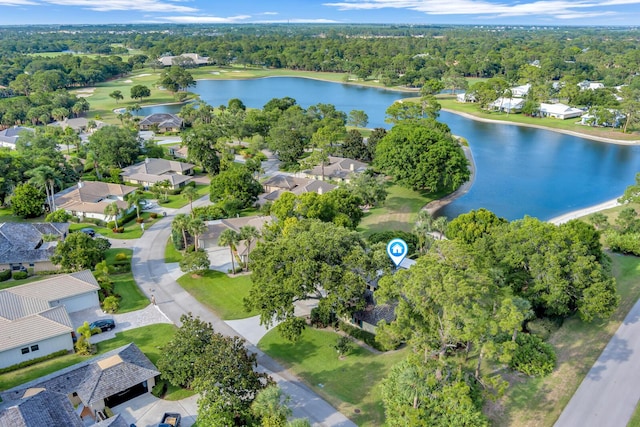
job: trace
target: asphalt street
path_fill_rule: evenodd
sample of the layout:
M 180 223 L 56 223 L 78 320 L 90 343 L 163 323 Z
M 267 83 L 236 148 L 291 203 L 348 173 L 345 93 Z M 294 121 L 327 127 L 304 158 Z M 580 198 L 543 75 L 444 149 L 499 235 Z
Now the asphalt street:
M 150 298 L 153 294 L 159 309 L 176 325 L 180 325 L 180 317 L 189 312 L 212 324 L 215 331 L 232 336 L 238 336 L 238 333 L 201 304 L 180 286 L 170 275 L 164 262 L 164 250 L 170 235 L 172 214 L 160 220 L 144 233 L 133 245 L 132 273 L 141 290 Z M 252 344 L 247 344 L 248 349 L 258 355 L 259 369 L 270 374 L 284 392 L 291 397 L 290 404 L 295 418 L 308 418 L 314 426 L 352 427 L 356 425 L 312 391 L 298 379 L 275 361 Z M 194 206 L 207 204 L 208 195 L 194 202 Z M 174 213 L 189 213 L 188 206 Z

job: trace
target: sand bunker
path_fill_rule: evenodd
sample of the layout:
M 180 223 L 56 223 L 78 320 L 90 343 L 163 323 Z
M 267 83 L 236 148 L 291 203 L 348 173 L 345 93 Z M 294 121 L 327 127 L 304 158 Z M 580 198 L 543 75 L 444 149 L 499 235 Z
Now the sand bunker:
M 142 74 L 141 74 L 137 76 L 134 77 L 136 78 L 149 76 L 153 75 L 148 73 L 144 73 Z
M 215 75 L 219 75 L 221 73 L 217 71 L 212 71 L 211 74 Z
M 126 80 L 122 83 L 130 83 L 134 82 L 130 79 Z

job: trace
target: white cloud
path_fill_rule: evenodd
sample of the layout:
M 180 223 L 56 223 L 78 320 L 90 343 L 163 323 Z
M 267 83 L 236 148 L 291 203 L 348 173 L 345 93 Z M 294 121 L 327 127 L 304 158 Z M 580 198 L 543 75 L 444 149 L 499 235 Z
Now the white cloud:
M 121 11 L 132 10 L 165 13 L 190 13 L 197 12 L 198 9 L 191 7 L 178 5 L 173 3 L 159 0 L 44 0 L 45 2 L 56 5 L 76 7 L 86 9 L 103 12 L 106 11 Z
M 495 3 L 484 0 L 356 0 L 348 1 L 333 3 L 324 3 L 323 6 L 334 7 L 341 11 L 360 10 L 370 10 L 390 8 L 397 9 L 405 9 L 432 15 L 483 15 L 506 16 L 523 16 L 534 15 L 555 17 L 559 19 L 571 19 L 610 15 L 615 13 L 608 11 L 588 12 L 578 11 L 581 9 L 615 5 L 640 3 L 640 0 L 606 0 L 602 2 L 591 0 L 543 0 L 526 3 Z
M 171 16 L 159 18 L 165 21 L 177 23 L 235 23 L 245 21 L 252 17 L 249 15 L 240 15 L 236 16 L 228 17 L 204 16 Z
M 255 14 L 257 15 L 277 15 L 280 13 L 276 12 L 264 12 L 260 13 Z
M 291 19 L 269 20 L 255 21 L 251 22 L 258 23 L 340 23 L 341 21 L 334 20 L 321 18 L 295 18 Z
M 0 0 L 0 5 L 3 6 L 15 6 L 32 5 L 37 4 L 29 0 Z

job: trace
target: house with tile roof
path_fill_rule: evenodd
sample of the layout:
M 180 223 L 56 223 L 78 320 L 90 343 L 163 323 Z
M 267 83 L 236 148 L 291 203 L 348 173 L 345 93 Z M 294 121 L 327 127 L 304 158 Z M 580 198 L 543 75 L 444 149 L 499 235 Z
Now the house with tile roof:
M 19 270 L 25 268 L 32 272 L 57 270 L 58 266 L 51 263 L 50 259 L 59 241 L 65 239 L 69 232 L 69 223 L 0 223 L 0 269 Z
M 158 58 L 158 60 L 163 66 L 167 66 L 178 65 L 186 60 L 187 61 L 193 61 L 193 65 L 206 65 L 209 61 L 209 57 L 203 57 L 195 53 L 185 53 L 180 55 L 174 56 L 170 55 L 166 55 Z
M 155 379 L 160 373 L 153 364 L 140 350 L 135 344 L 129 344 L 101 355 L 0 393 L 0 426 L 4 420 L 17 423 L 8 425 L 19 427 L 24 426 L 73 426 L 93 425 L 97 427 L 104 427 L 108 426 L 119 427 L 123 425 L 117 416 L 107 419 L 105 408 L 116 406 L 133 398 L 150 392 L 155 384 Z M 62 420 L 51 424 L 39 424 L 40 420 Z M 27 409 L 38 410 L 39 414 L 32 414 Z M 45 392 L 42 399 L 36 397 Z
M 19 137 L 21 132 L 34 132 L 34 129 L 20 126 L 15 126 L 0 130 L 0 147 L 7 147 L 11 149 L 16 149 L 16 143 Z
M 153 184 L 164 181 L 168 181 L 171 189 L 175 190 L 183 187 L 191 181 L 195 165 L 189 163 L 177 161 L 155 158 L 146 158 L 145 161 L 122 169 L 121 176 L 125 182 L 142 185 L 146 188 L 150 188 Z
M 98 292 L 100 287 L 93 275 L 89 270 L 74 273 L 51 276 L 46 279 L 0 290 L 0 352 L 0 368 L 14 365 L 30 359 L 38 358 L 62 350 L 73 351 L 72 333 L 73 329 L 69 314 L 89 308 L 99 306 Z
M 323 194 L 338 187 L 325 181 L 320 181 L 303 177 L 299 177 L 282 174 L 277 174 L 272 176 L 263 183 L 264 192 L 268 194 L 261 197 L 261 202 L 268 201 L 273 201 L 278 199 L 283 192 L 290 192 L 296 195 L 302 194 L 308 192 L 315 192 L 319 194 Z
M 270 215 L 266 216 L 255 216 L 232 218 L 210 221 L 207 222 L 207 231 L 199 237 L 199 244 L 201 248 L 206 249 L 218 247 L 218 240 L 222 232 L 228 228 L 240 233 L 242 227 L 247 226 L 255 227 L 258 232 L 262 231 L 266 224 L 270 223 L 273 219 Z M 236 254 L 242 263 L 248 261 L 250 251 L 254 249 L 256 244 L 255 240 L 249 248 L 246 241 L 241 241 L 236 244 Z
M 312 169 L 303 172 L 304 175 L 309 178 L 322 181 L 329 180 L 341 182 L 349 182 L 351 175 L 364 172 L 367 168 L 368 164 L 363 162 L 347 158 L 328 156 L 328 161 L 316 166 Z
M 139 126 L 140 130 L 154 130 L 156 129 L 160 132 L 169 132 L 173 131 L 176 132 L 181 130 L 184 124 L 183 120 L 178 115 L 167 113 L 155 113 L 147 116 L 139 122 Z
M 81 181 L 81 182 L 54 195 L 55 204 L 58 209 L 62 209 L 74 216 L 76 216 L 82 220 L 86 218 L 94 218 L 107 221 L 109 217 L 103 213 L 107 206 L 115 202 L 122 211 L 118 218 L 120 218 L 131 210 L 126 200 L 127 195 L 137 190 L 139 188 L 125 185 L 95 181 Z

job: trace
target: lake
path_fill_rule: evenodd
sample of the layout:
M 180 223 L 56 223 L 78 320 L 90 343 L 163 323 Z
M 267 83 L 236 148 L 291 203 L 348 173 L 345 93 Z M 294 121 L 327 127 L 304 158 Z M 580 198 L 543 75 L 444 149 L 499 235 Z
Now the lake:
M 442 111 L 439 120 L 449 125 L 453 133 L 467 138 L 476 164 L 476 178 L 469 192 L 437 212 L 451 218 L 473 209 L 484 208 L 510 220 L 521 218 L 527 214 L 544 220 L 618 197 L 640 171 L 640 146 L 627 146 L 603 143 L 544 130 L 515 126 L 480 122 Z M 200 80 L 192 91 L 200 95 L 201 99 L 213 106 L 226 105 L 229 99 L 238 98 L 249 108 L 261 108 L 272 98 L 292 97 L 304 108 L 320 103 L 333 104 L 337 109 L 348 113 L 354 109 L 364 110 L 369 117 L 369 127 L 391 127 L 384 122 L 385 111 L 394 101 L 412 95 L 407 93 L 293 77 L 280 77 L 248 80 Z M 144 107 L 138 114 L 145 115 L 157 112 L 178 112 L 181 105 Z

